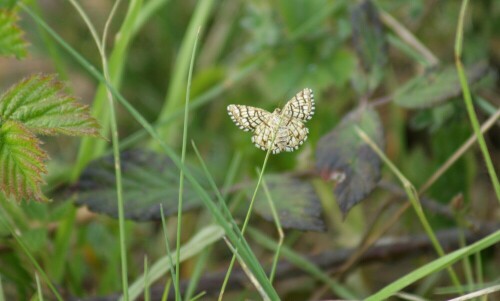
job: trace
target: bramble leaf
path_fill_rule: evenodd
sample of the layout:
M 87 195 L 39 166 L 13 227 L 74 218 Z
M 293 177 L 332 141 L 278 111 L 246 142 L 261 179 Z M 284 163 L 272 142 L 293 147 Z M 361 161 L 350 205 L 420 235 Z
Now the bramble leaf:
M 460 95 L 462 92 L 460 83 L 455 66 L 450 66 L 438 70 L 434 70 L 423 75 L 418 76 L 410 80 L 395 91 L 394 99 L 395 103 L 405 108 L 416 109 L 427 108 L 439 105 L 447 100 Z M 478 81 L 486 75 L 488 70 L 488 65 L 482 62 L 469 66 L 466 71 L 469 85 Z
M 48 158 L 47 154 L 39 147 L 41 143 L 32 132 L 27 129 L 23 124 L 17 121 L 0 119 L 0 190 L 8 197 L 12 196 L 18 201 L 33 198 L 38 201 L 48 201 L 41 191 L 40 186 L 43 182 L 41 175 L 46 172 L 44 161 Z
M 57 134 L 99 136 L 99 126 L 96 120 L 90 115 L 88 107 L 80 104 L 76 102 L 74 97 L 65 94 L 61 83 L 56 81 L 54 75 L 36 75 L 25 79 L 13 86 L 0 97 L 0 117 L 5 120 L 16 120 L 21 122 L 30 130 L 36 134 L 51 135 Z
M 162 204 L 165 216 L 177 213 L 179 186 L 179 171 L 168 157 L 150 151 L 137 149 L 121 152 L 122 178 L 125 218 L 140 221 L 161 220 L 160 204 Z M 92 161 L 83 172 L 76 184 L 77 192 L 77 204 L 87 206 L 92 211 L 109 215 L 116 218 L 118 215 L 115 171 L 113 154 Z M 184 193 L 183 210 L 194 209 L 202 204 L 189 183 L 185 182 Z
M 306 181 L 286 175 L 278 174 L 271 174 L 264 176 L 264 180 L 269 190 L 270 195 L 276 209 L 282 227 L 302 230 L 321 231 L 325 231 L 325 226 L 321 217 L 321 205 L 318 197 L 310 183 Z M 274 221 L 271 211 L 268 198 L 263 187 L 260 188 L 256 198 L 255 207 L 256 212 L 268 221 Z
M 380 177 L 381 161 L 377 154 L 358 136 L 355 130 L 356 126 L 362 129 L 378 146 L 382 148 L 383 142 L 383 134 L 381 122 L 377 113 L 370 107 L 361 107 L 351 112 L 329 133 L 322 137 L 318 143 L 316 153 L 316 167 L 323 179 L 334 182 L 334 188 L 333 190 L 340 208 L 344 215 L 355 205 L 364 199 L 375 187 Z
M 18 19 L 17 13 L 13 10 L 8 10 L 5 8 L 0 8 L 0 56 L 14 56 L 19 59 L 27 56 L 26 43 L 23 39 L 23 33 L 15 24 Z M 5 5 L 14 5 L 12 4 L 6 3 Z

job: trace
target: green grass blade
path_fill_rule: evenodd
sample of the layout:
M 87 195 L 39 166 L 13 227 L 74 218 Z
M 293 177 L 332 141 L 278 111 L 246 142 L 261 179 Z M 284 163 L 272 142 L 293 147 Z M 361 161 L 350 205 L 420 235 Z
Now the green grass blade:
M 165 242 L 165 244 L 167 255 L 166 255 L 169 261 L 169 267 L 175 267 L 167 269 L 169 270 L 171 274 L 171 278 L 174 283 L 174 291 L 176 300 L 179 301 L 181 300 L 181 297 L 179 287 L 179 283 L 177 280 L 176 273 L 179 271 L 175 269 L 175 268 L 180 260 L 177 259 L 180 257 L 176 257 L 175 261 L 174 261 L 169 244 L 168 233 L 167 229 L 162 205 L 160 205 L 161 207 L 161 214 L 162 226 Z M 176 256 L 179 256 L 177 253 Z M 144 279 L 146 278 L 144 275 Z
M 462 3 L 459 20 L 457 27 L 457 31 L 455 43 L 455 61 L 465 103 L 471 124 L 478 141 L 482 153 L 494 188 L 497 199 L 500 203 L 500 184 L 491 158 L 484 138 L 481 132 L 479 123 L 474 108 L 470 91 L 464 69 L 461 61 L 463 37 L 463 29 L 465 16 L 468 0 L 463 0 Z
M 201 277 L 206 266 L 209 261 L 210 257 L 212 254 L 212 247 L 207 247 L 209 248 L 204 249 L 201 253 L 197 259 L 189 280 L 189 283 L 185 293 L 185 300 L 192 300 L 198 297 L 192 297 L 195 291 Z
M 329 275 L 313 264 L 306 258 L 286 246 L 286 245 L 282 247 L 280 254 L 290 262 L 300 269 L 303 270 L 326 285 L 337 295 L 345 299 L 358 300 L 360 296 L 357 296 L 345 287 L 334 280 Z M 248 232 L 256 242 L 268 249 L 276 252 L 278 245 L 275 241 L 271 239 L 266 235 L 259 231 L 253 228 L 249 228 Z
M 185 163 L 187 140 L 188 123 L 189 115 L 189 111 L 190 93 L 192 81 L 192 75 L 194 66 L 194 62 L 196 54 L 197 45 L 199 38 L 200 28 L 198 30 L 193 46 L 188 75 L 186 90 L 186 95 L 184 111 L 184 116 L 183 133 L 182 140 L 181 163 L 183 166 Z M 180 258 L 181 231 L 182 223 L 183 194 L 184 186 L 184 174 L 182 169 L 179 176 L 179 187 L 177 219 L 176 253 L 176 258 Z M 180 277 L 180 261 L 176 260 L 176 274 L 175 283 L 177 288 L 179 287 Z M 176 296 L 177 300 L 181 300 L 180 292 Z
M 421 267 L 393 282 L 378 292 L 365 299 L 367 301 L 385 300 L 389 298 L 394 294 L 399 291 L 423 278 L 431 274 L 446 268 L 450 266 L 454 263 L 466 257 L 478 252 L 500 242 L 500 231 L 497 231 L 471 245 L 460 249 L 439 258 Z
M 196 234 L 187 242 L 181 247 L 180 258 L 181 262 L 198 254 L 215 242 L 221 239 L 224 235 L 222 228 L 216 225 L 208 225 Z M 148 275 L 149 283 L 153 283 L 170 271 L 172 266 L 169 256 L 167 255 L 158 260 L 150 267 Z M 129 295 L 131 300 L 134 300 L 141 295 L 145 287 L 145 276 L 143 275 L 135 280 L 133 284 L 129 288 Z M 174 255 L 172 262 L 177 260 Z
M 444 256 L 445 253 L 432 228 L 422 208 L 417 190 L 415 188 L 411 183 L 393 163 L 387 157 L 380 149 L 375 142 L 372 141 L 368 135 L 359 128 L 356 127 L 357 134 L 370 146 L 391 170 L 397 177 L 402 184 L 409 200 L 426 233 L 431 241 L 436 252 L 440 256 Z M 450 278 L 456 287 L 460 290 L 461 286 L 458 277 L 451 266 L 447 268 Z
M 267 185 L 266 184 L 265 180 L 263 180 L 262 184 L 266 197 L 267 197 L 272 214 L 279 235 L 279 239 L 274 258 L 269 278 L 272 283 L 275 275 L 276 269 L 280 254 L 281 248 L 283 244 L 284 238 L 284 234 L 278 214 L 274 205 L 274 202 L 271 195 Z
M 150 301 L 150 282 L 149 277 L 148 262 L 146 254 L 144 257 L 144 280 L 145 284 L 144 293 L 144 301 Z
M 5 299 L 6 301 L 4 292 L 3 288 L 2 279 L 1 281 L 2 277 L 0 277 L 0 301 L 5 301 Z
M 37 273 L 35 273 L 35 276 L 37 288 L 37 293 L 38 299 L 39 301 L 43 301 L 44 300 L 40 280 Z

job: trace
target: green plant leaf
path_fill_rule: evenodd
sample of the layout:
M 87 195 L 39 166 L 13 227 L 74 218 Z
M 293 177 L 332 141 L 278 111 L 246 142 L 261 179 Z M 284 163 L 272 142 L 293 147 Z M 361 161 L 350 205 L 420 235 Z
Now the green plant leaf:
M 409 81 L 395 91 L 394 98 L 395 103 L 403 107 L 413 109 L 427 108 L 441 104 L 446 101 L 462 94 L 462 92 L 459 80 L 455 66 L 447 66 L 447 67 L 432 71 L 414 78 Z M 488 64 L 481 62 L 468 67 L 466 73 L 469 84 L 474 84 L 486 75 L 488 70 Z
M 371 1 L 365 0 L 353 8 L 351 14 L 351 22 L 353 30 L 353 43 L 360 62 L 361 70 L 357 70 L 353 83 L 357 90 L 362 94 L 369 93 L 377 88 L 384 76 L 384 72 L 388 59 L 387 53 L 388 51 L 386 36 L 383 31 L 382 24 L 376 7 Z
M 43 182 L 42 175 L 46 170 L 44 161 L 48 158 L 47 154 L 40 148 L 40 142 L 33 133 L 26 128 L 23 124 L 17 121 L 9 120 L 0 121 L 0 188 L 7 197 L 11 196 L 18 201 L 33 198 L 38 201 L 48 201 L 41 191 L 40 186 Z
M 319 199 L 312 186 L 309 182 L 283 174 L 274 174 L 264 176 L 264 180 L 268 188 L 280 220 L 282 227 L 303 230 L 324 231 L 325 227 L 321 216 L 321 205 Z M 255 209 L 257 213 L 267 220 L 273 221 L 273 217 L 271 211 L 268 199 L 262 187 L 258 192 L 255 205 Z M 250 188 L 253 192 L 254 187 Z
M 140 221 L 161 220 L 160 206 L 162 204 L 165 216 L 177 213 L 179 186 L 179 179 L 178 170 L 168 157 L 146 150 L 135 149 L 121 153 L 122 171 L 122 177 L 125 217 L 129 219 Z M 88 206 L 92 211 L 109 215 L 116 218 L 118 214 L 116 198 L 116 182 L 113 155 L 93 160 L 83 172 L 76 184 L 78 192 L 77 204 Z M 183 210 L 193 209 L 201 205 L 199 199 L 189 184 L 185 183 L 184 193 Z
M 3 6 L 9 8 L 15 4 L 10 1 L 5 2 L 7 3 L 0 5 L 0 56 L 14 56 L 19 59 L 27 56 L 26 43 L 23 39 L 23 33 L 16 25 L 18 18 L 16 11 L 7 9 Z
M 34 75 L 13 86 L 0 97 L 0 117 L 4 120 L 16 120 L 21 122 L 30 130 L 36 134 L 51 135 L 59 134 L 99 136 L 99 126 L 97 122 L 89 113 L 88 107 L 77 103 L 74 97 L 67 95 L 63 92 L 64 87 L 61 83 L 56 81 L 54 75 Z
M 333 190 L 340 208 L 344 215 L 355 205 L 364 199 L 375 187 L 380 177 L 381 161 L 377 154 L 356 133 L 355 128 L 359 127 L 369 135 L 371 139 L 377 143 L 381 148 L 384 143 L 382 126 L 378 114 L 370 107 L 361 107 L 347 114 L 343 119 L 331 132 L 322 137 L 318 143 L 316 153 L 316 167 L 323 179 L 333 182 L 334 186 Z

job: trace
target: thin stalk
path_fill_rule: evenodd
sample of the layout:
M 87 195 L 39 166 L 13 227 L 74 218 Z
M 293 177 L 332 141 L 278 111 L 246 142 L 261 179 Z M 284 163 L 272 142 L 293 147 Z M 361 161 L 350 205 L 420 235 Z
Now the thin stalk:
M 118 32 L 115 36 L 113 50 L 108 57 L 107 61 L 109 73 L 113 86 L 119 89 L 121 85 L 126 62 L 127 60 L 128 48 L 135 36 L 135 32 L 132 32 L 132 27 L 137 23 L 143 0 L 131 0 L 124 19 Z M 73 168 L 72 176 L 72 181 L 75 181 L 79 176 L 82 170 L 87 166 L 88 162 L 97 157 L 103 155 L 107 147 L 108 142 L 103 139 L 99 139 L 83 137 L 80 144 L 76 161 Z M 102 135 L 107 138 L 110 128 L 110 116 L 106 106 L 108 102 L 107 89 L 105 83 L 100 83 L 97 88 L 92 104 L 91 113 L 99 122 L 102 128 Z M 102 44 L 106 40 L 103 38 Z
M 273 200 L 265 180 L 262 183 L 264 191 L 268 200 L 272 215 L 278 232 L 279 236 L 278 244 L 276 249 L 270 274 L 269 279 L 272 283 L 275 276 L 276 270 L 277 265 L 280 254 L 281 248 L 283 244 L 284 238 L 284 234 L 281 223 L 274 204 L 274 200 Z
M 109 88 L 107 90 L 108 105 L 110 117 L 111 125 L 112 143 L 114 159 L 116 182 L 117 198 L 118 212 L 119 228 L 120 248 L 121 268 L 122 288 L 124 301 L 128 301 L 128 276 L 127 257 L 125 235 L 125 228 L 124 207 L 122 181 L 121 167 L 119 147 L 119 141 L 118 130 L 113 94 Z M 99 51 L 101 58 L 104 78 L 107 82 L 111 82 L 111 78 L 110 78 L 106 53 L 106 45 L 105 40 L 107 36 L 110 23 L 121 1 L 122 0 L 118 0 L 115 2 L 106 22 L 103 34 L 102 41 L 100 41 L 96 30 L 89 18 L 79 4 L 74 0 L 69 0 L 81 16 L 89 29 Z
M 226 204 L 225 200 L 217 186 L 214 179 L 210 173 L 205 162 L 202 157 L 194 141 L 192 141 L 192 145 L 196 155 L 198 159 L 205 174 L 206 179 L 209 181 L 210 186 L 218 200 L 219 207 L 224 215 L 227 222 L 231 224 L 232 227 L 236 229 L 238 227 L 229 209 Z
M 5 301 L 6 299 L 5 300 L 5 295 L 4 293 L 2 281 L 1 282 L 2 277 L 0 275 L 0 301 Z
M 470 293 L 453 299 L 448 300 L 451 301 L 463 301 L 472 299 L 478 297 L 482 297 L 486 298 L 487 295 L 495 292 L 500 291 L 500 285 L 496 285 L 491 287 L 482 289 L 475 292 Z
M 193 46 L 187 81 L 186 94 L 184 113 L 183 138 L 182 139 L 181 164 L 185 164 L 187 137 L 188 124 L 189 112 L 190 92 L 192 80 L 192 75 L 197 44 L 199 39 L 200 29 L 199 27 Z M 184 171 L 180 169 L 179 182 L 178 208 L 177 221 L 176 253 L 176 258 L 179 260 L 180 256 L 181 232 L 182 222 L 183 194 L 184 186 Z M 180 261 L 176 259 L 176 279 L 175 277 L 176 286 L 179 287 L 180 277 Z M 176 300 L 181 300 L 180 292 L 176 289 Z
M 37 289 L 38 300 L 40 301 L 44 301 L 43 294 L 40 281 L 39 277 L 37 273 L 35 273 L 35 277 L 36 281 Z
M 167 301 L 170 289 L 171 283 L 172 282 L 170 278 L 165 284 L 161 301 Z
M 455 61 L 460 82 L 466 107 L 472 127 L 476 136 L 487 167 L 488 172 L 494 188 L 497 199 L 500 203 L 500 184 L 492 161 L 483 135 L 480 130 L 480 126 L 474 108 L 471 95 L 468 84 L 463 65 L 461 61 L 463 37 L 463 31 L 465 15 L 468 2 L 468 0 L 463 0 L 460 12 L 455 43 Z
M 196 144 L 192 141 L 193 148 L 199 160 L 206 177 L 219 202 L 219 209 L 221 209 L 224 216 L 227 221 L 233 229 L 238 229 L 238 225 L 236 224 L 231 212 L 227 206 L 225 201 L 213 178 L 208 170 L 208 169 L 196 146 Z M 239 241 L 244 245 L 242 247 L 246 248 L 250 250 L 249 246 L 244 238 L 242 233 L 238 233 L 243 239 Z M 228 277 L 227 273 L 223 285 L 224 288 L 226 283 L 227 285 Z M 225 239 L 226 242 L 231 249 L 234 249 L 227 239 Z M 233 266 L 235 261 L 232 261 Z M 220 297 L 223 295 L 221 294 L 218 296 Z
M 195 296 L 194 297 L 190 299 L 190 301 L 194 301 L 199 299 L 205 295 L 206 295 L 206 292 L 201 292 Z
M 174 288 L 175 292 L 176 300 L 181 300 L 180 297 L 180 289 L 178 285 L 178 282 L 174 281 L 177 279 L 176 275 L 176 271 L 173 267 L 175 266 L 173 260 L 169 242 L 168 238 L 168 234 L 162 204 L 160 204 L 161 212 L 162 227 L 165 241 L 166 252 L 170 262 L 170 267 L 169 269 L 171 273 L 171 278 L 174 283 Z M 176 261 L 179 261 L 179 258 L 176 258 Z
M 484 284 L 482 260 L 481 254 L 482 253 L 478 252 L 474 255 L 475 261 L 475 270 L 477 281 L 477 285 L 481 288 Z M 480 299 L 486 301 L 487 301 L 487 296 L 484 296 Z
M 245 262 L 242 259 L 240 254 L 239 254 L 237 249 L 233 246 L 229 240 L 225 237 L 224 239 L 231 251 L 238 260 L 244 273 L 245 273 L 250 281 L 254 286 L 261 296 L 264 301 L 269 301 L 271 300 L 265 291 L 257 280 L 254 275 L 249 269 Z
M 409 199 L 424 229 L 432 243 L 438 255 L 442 257 L 446 255 L 434 232 L 427 219 L 420 202 L 418 193 L 412 184 L 386 156 L 374 142 L 370 138 L 366 133 L 359 128 L 356 127 L 356 132 L 380 157 L 400 180 Z M 451 266 L 446 267 L 450 277 L 450 278 L 459 291 L 462 292 L 460 281 Z
M 225 217 L 227 221 L 232 227 L 234 229 L 238 229 L 238 225 L 236 224 L 231 212 L 227 206 L 223 196 L 222 195 L 215 182 L 198 150 L 193 140 L 192 145 L 195 152 L 199 160 L 206 177 L 219 202 L 219 207 L 222 211 L 222 213 Z M 242 239 L 240 242 L 242 243 L 244 248 L 250 249 L 245 239 Z M 228 242 L 226 238 L 226 242 L 230 248 L 234 248 Z M 228 274 L 226 274 L 225 282 L 227 283 L 228 279 Z M 239 233 L 240 237 L 244 235 Z M 233 264 L 234 266 L 234 261 Z
M 199 255 L 197 259 L 190 278 L 189 283 L 185 292 L 185 300 L 192 300 L 197 298 L 198 296 L 192 297 L 200 280 L 201 277 L 212 252 L 212 247 L 208 247 Z
M 144 258 L 144 276 L 145 282 L 144 295 L 144 301 L 150 301 L 150 293 L 149 289 L 150 285 L 149 281 L 149 277 L 148 262 L 147 255 L 145 255 Z
M 234 182 L 238 171 L 240 166 L 242 157 L 241 152 L 236 152 L 232 159 L 230 164 L 227 170 L 223 186 L 222 185 L 223 197 L 224 199 L 228 194 L 229 193 L 229 189 Z

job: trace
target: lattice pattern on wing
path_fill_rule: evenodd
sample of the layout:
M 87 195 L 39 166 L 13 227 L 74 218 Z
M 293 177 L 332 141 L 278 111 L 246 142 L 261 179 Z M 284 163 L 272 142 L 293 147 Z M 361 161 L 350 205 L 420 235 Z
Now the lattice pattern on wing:
M 245 131 L 254 131 L 257 126 L 269 119 L 272 114 L 262 109 L 249 106 L 241 105 L 230 105 L 227 107 L 228 113 L 235 124 L 241 129 Z
M 299 92 L 291 99 L 286 103 L 283 109 L 285 115 L 290 117 L 297 118 L 303 121 L 306 121 L 311 119 L 315 109 L 314 96 L 312 90 L 308 88 L 306 88 Z
M 306 139 L 309 132 L 308 128 L 300 121 L 296 119 L 291 119 L 287 125 L 288 135 L 287 133 L 286 149 L 284 149 L 288 152 L 298 149 L 299 146 L 303 144 Z
M 311 118 L 314 112 L 314 105 L 313 94 L 311 89 L 306 88 L 294 96 L 285 106 L 283 110 L 277 109 L 271 113 L 262 109 L 241 105 L 229 105 L 227 108 L 229 114 L 236 125 L 245 131 L 255 131 L 251 140 L 257 147 L 265 151 L 270 150 L 274 154 L 286 151 L 291 152 L 297 149 L 307 138 L 309 132 L 304 123 Z

